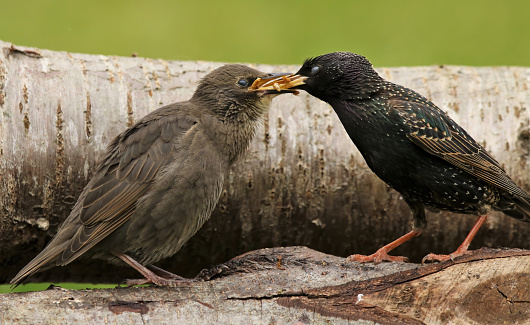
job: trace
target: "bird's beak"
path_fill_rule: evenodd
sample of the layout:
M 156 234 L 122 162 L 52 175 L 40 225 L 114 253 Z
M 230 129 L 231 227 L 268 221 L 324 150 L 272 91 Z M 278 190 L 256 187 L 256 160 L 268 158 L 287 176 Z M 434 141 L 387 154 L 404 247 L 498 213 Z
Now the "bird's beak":
M 256 79 L 249 89 L 249 91 L 260 91 L 269 94 L 291 93 L 298 94 L 298 91 L 293 88 L 304 84 L 307 77 L 294 74 L 282 73 L 280 74 L 271 74 L 264 78 L 260 78 Z

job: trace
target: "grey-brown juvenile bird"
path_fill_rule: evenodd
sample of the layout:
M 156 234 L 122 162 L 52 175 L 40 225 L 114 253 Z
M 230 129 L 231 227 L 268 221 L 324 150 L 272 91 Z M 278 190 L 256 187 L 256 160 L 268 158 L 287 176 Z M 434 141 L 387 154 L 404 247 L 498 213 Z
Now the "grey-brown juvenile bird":
M 473 238 L 490 210 L 497 210 L 522 221 L 530 222 L 530 194 L 515 184 L 495 159 L 460 126 L 429 100 L 412 90 L 385 80 L 374 70 L 370 62 L 361 55 L 345 52 L 335 52 L 307 60 L 295 75 L 283 77 L 281 82 L 275 84 L 277 89 L 291 88 L 302 89 L 331 105 L 341 121 L 345 129 L 373 172 L 389 185 L 401 193 L 413 212 L 413 227 L 412 231 L 383 247 L 370 256 L 352 255 L 347 259 L 361 262 L 402 261 L 407 258 L 390 256 L 388 252 L 410 239 L 419 235 L 426 226 L 425 207 L 462 213 L 481 215 L 459 249 L 449 255 L 428 254 L 424 259 L 442 261 L 464 254 Z
M 116 137 L 109 146 L 94 175 L 83 191 L 69 216 L 45 249 L 26 266 L 10 282 L 16 284 L 36 272 L 55 266 L 64 266 L 80 256 L 105 259 L 117 263 L 122 260 L 140 272 L 146 279 L 128 281 L 129 285 L 148 283 L 160 285 L 170 285 L 186 280 L 149 264 L 176 253 L 189 238 L 193 236 L 209 217 L 219 198 L 226 173 L 237 158 L 244 153 L 272 99 L 281 92 L 271 87 L 260 91 L 256 88 L 279 76 L 269 75 L 243 65 L 226 65 L 215 70 L 201 80 L 192 98 L 188 101 L 171 104 L 154 111 Z

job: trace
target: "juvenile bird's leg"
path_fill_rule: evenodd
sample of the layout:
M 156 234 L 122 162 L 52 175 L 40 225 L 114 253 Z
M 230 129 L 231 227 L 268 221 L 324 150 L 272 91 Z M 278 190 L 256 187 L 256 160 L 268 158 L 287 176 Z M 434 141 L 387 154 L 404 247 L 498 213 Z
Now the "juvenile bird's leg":
M 423 205 L 415 204 L 407 202 L 413 211 L 413 230 L 377 250 L 374 254 L 366 255 L 355 254 L 347 257 L 347 261 L 355 261 L 364 263 L 367 262 L 373 262 L 377 264 L 383 261 L 396 262 L 404 262 L 408 261 L 408 258 L 403 256 L 391 256 L 387 253 L 409 240 L 420 235 L 426 227 L 425 211 Z
M 183 281 L 190 280 L 185 278 L 165 270 L 154 265 L 150 265 L 152 264 L 146 266 L 148 269 L 152 271 L 156 274 L 164 278 L 171 279 L 176 279 L 185 280 Z
M 149 267 L 154 269 L 161 274 L 168 277 L 168 278 L 155 274 L 153 271 L 139 263 L 131 257 L 125 254 L 114 254 L 118 257 L 142 274 L 146 279 L 128 279 L 126 282 L 127 286 L 130 286 L 146 284 L 154 284 L 160 286 L 164 286 L 175 287 L 177 284 L 194 282 L 196 280 L 183 278 L 161 269 L 157 267 L 151 266 Z
M 422 259 L 422 265 L 426 261 L 438 261 L 442 262 L 451 259 L 451 260 L 459 256 L 461 256 L 467 253 L 469 245 L 486 219 L 488 215 L 480 216 L 467 236 L 461 245 L 452 253 L 448 255 L 441 255 L 431 253 L 426 256 Z

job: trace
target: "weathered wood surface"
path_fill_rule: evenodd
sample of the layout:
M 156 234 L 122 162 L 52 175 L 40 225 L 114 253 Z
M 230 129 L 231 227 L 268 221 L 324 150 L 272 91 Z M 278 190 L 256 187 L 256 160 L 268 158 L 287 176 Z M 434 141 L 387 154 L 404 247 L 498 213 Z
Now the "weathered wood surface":
M 0 41 L 0 282 L 6 282 L 44 247 L 69 212 L 81 190 L 92 174 L 95 163 L 113 137 L 143 115 L 165 104 L 189 99 L 199 79 L 222 63 L 169 61 L 141 58 L 112 57 L 23 48 Z M 219 204 L 210 221 L 175 257 L 158 265 L 182 275 L 192 276 L 201 269 L 253 249 L 289 245 L 305 245 L 321 251 L 341 256 L 357 253 L 370 253 L 410 229 L 410 211 L 400 196 L 371 173 L 330 107 L 302 92 L 299 96 L 283 95 L 275 100 L 245 159 L 231 170 Z M 502 162 L 511 176 L 525 189 L 530 189 L 530 90 L 530 68 L 514 67 L 486 67 L 433 66 L 423 67 L 377 69 L 385 78 L 410 87 L 427 96 L 444 109 Z M 475 217 L 428 213 L 429 228 L 424 234 L 399 248 L 395 253 L 408 256 L 417 262 L 429 252 L 449 253 L 457 247 L 471 227 Z M 530 225 L 493 213 L 474 240 L 472 247 L 499 246 L 530 248 Z M 53 269 L 35 276 L 32 280 L 106 281 L 115 283 L 122 276 L 135 276 L 129 268 L 122 269 L 91 261 L 77 261 L 66 267 Z M 264 71 L 294 71 L 299 67 L 254 65 Z
M 234 259 L 218 267 L 223 272 L 210 281 L 181 285 L 175 288 L 161 288 L 151 287 L 96 290 L 65 290 L 58 287 L 40 292 L 15 293 L 0 295 L 0 324 L 38 324 L 107 323 L 123 324 L 375 324 L 530 324 L 530 250 L 482 249 L 451 261 L 424 266 L 406 263 L 390 263 L 372 264 L 346 263 L 344 258 L 328 255 L 303 247 L 287 247 L 254 251 Z

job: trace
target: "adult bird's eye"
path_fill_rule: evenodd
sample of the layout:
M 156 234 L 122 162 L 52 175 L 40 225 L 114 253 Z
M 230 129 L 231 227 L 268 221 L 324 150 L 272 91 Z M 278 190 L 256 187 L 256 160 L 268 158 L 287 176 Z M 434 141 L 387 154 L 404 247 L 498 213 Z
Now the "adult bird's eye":
M 237 84 L 242 87 L 247 87 L 249 85 L 249 81 L 245 79 L 242 79 L 238 80 Z
M 313 66 L 311 69 L 311 75 L 315 75 L 319 72 L 320 68 L 319 66 Z

